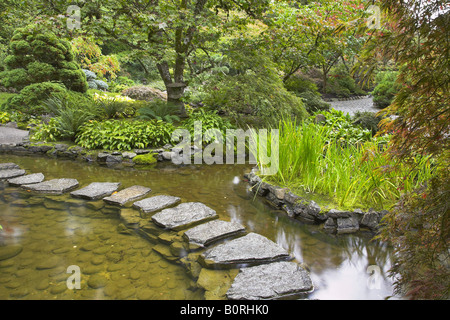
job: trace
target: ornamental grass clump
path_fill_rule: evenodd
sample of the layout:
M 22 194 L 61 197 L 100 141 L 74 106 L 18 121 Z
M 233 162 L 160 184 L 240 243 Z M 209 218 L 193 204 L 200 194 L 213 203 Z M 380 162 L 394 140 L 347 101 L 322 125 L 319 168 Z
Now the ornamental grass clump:
M 335 206 L 342 208 L 369 208 L 386 209 L 395 204 L 403 193 L 418 187 L 434 175 L 431 158 L 416 156 L 416 170 L 412 171 L 408 167 L 392 158 L 378 144 L 386 144 L 386 137 L 374 138 L 368 141 L 355 143 L 349 143 L 342 137 L 337 138 L 333 132 L 333 128 L 309 122 L 298 123 L 294 120 L 289 119 L 280 121 L 279 128 L 279 165 L 277 174 L 265 177 L 267 181 L 278 185 L 291 188 L 294 192 L 321 195 L 333 200 Z M 258 156 L 258 152 L 252 151 L 261 166 L 261 160 Z

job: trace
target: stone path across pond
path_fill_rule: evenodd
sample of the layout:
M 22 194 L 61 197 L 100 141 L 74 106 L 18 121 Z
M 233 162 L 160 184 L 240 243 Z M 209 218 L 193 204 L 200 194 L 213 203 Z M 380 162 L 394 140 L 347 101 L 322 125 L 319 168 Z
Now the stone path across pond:
M 100 200 L 117 208 L 123 227 L 119 232 L 124 233 L 135 231 L 155 244 L 152 249 L 170 261 L 184 265 L 200 287 L 205 288 L 205 297 L 215 298 L 215 297 L 244 300 L 277 299 L 292 295 L 299 296 L 313 291 L 313 286 L 308 272 L 296 262 L 292 262 L 292 256 L 284 249 L 274 242 L 263 236 L 255 233 L 246 233 L 245 227 L 236 223 L 220 220 L 216 211 L 199 202 L 180 203 L 181 198 L 169 196 L 156 196 L 137 201 L 152 191 L 149 187 L 135 186 L 118 191 L 121 183 L 96 182 L 77 190 L 79 184 L 76 179 L 57 179 L 45 181 L 43 174 L 27 174 L 14 163 L 0 164 L 0 180 L 7 180 L 14 186 L 18 186 L 29 191 L 43 194 L 62 194 L 70 192 L 70 196 L 91 201 Z M 10 177 L 13 170 L 21 175 L 22 181 Z M 213 281 L 214 274 L 218 274 L 220 281 Z M 32 183 L 20 184 L 24 181 L 32 181 Z M 150 212 L 153 216 L 147 217 Z M 6 259 L 10 256 L 5 254 Z

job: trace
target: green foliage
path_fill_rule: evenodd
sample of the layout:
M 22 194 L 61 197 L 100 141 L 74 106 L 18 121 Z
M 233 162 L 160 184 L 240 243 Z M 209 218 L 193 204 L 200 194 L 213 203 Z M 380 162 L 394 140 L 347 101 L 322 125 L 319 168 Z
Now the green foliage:
M 279 185 L 286 186 L 295 191 L 326 195 L 332 199 L 339 208 L 388 208 L 400 198 L 402 192 L 412 190 L 428 179 L 433 175 L 432 163 L 428 157 L 417 157 L 417 167 L 421 169 L 414 174 L 410 174 L 408 167 L 392 159 L 380 150 L 380 143 L 385 143 L 385 139 L 378 140 L 374 139 L 361 143 L 356 144 L 344 143 L 341 137 L 337 136 L 326 126 L 319 125 L 309 122 L 298 123 L 289 119 L 281 122 L 279 126 L 279 166 L 277 174 L 266 178 Z M 257 159 L 260 155 L 254 154 Z
M 155 154 L 151 153 L 147 153 L 149 154 L 139 155 L 133 158 L 133 162 L 137 164 L 144 165 L 150 165 L 156 163 L 157 161 Z
M 398 76 L 398 72 L 390 71 L 383 72 L 379 72 L 375 78 L 375 87 L 372 93 L 374 102 L 377 107 L 381 108 L 385 108 L 389 106 L 392 102 L 395 96 L 401 89 L 401 85 L 397 81 Z
M 81 128 L 81 132 L 76 139 L 76 143 L 81 146 L 88 149 L 123 150 L 131 150 L 136 148 L 159 147 L 171 142 L 171 134 L 174 130 L 173 125 L 160 121 L 135 121 L 113 120 L 101 121 L 91 121 L 87 123 Z
M 347 98 L 353 95 L 364 95 L 367 93 L 361 89 L 356 83 L 353 77 L 351 76 L 349 71 L 341 64 L 334 68 L 332 70 L 330 73 L 327 86 L 326 93 L 335 95 L 339 97 Z
M 329 141 L 338 140 L 342 142 L 342 143 L 355 145 L 361 143 L 372 140 L 372 131 L 364 128 L 353 122 L 351 116 L 340 111 L 333 109 L 327 112 L 320 112 L 320 114 L 324 115 L 326 120 L 322 124 L 324 127 L 326 136 Z M 310 120 L 314 120 L 317 113 L 310 117 Z
M 281 80 L 278 75 L 274 64 L 261 52 L 256 52 L 241 47 L 240 49 L 232 50 L 228 52 L 229 60 L 233 63 L 232 70 L 229 74 L 219 73 L 211 77 L 208 84 L 205 89 L 206 94 L 204 99 L 204 103 L 211 108 L 223 111 L 228 116 L 239 126 L 245 127 L 249 124 L 255 126 L 276 125 L 279 119 L 285 116 L 293 116 L 303 119 L 307 114 L 302 100 L 286 90 Z
M 4 59 L 7 70 L 0 74 L 1 83 L 5 86 L 9 87 L 13 87 L 20 90 L 31 84 L 45 82 L 61 82 L 64 86 L 70 90 L 81 92 L 86 92 L 87 88 L 86 78 L 79 66 L 74 60 L 74 56 L 70 45 L 67 41 L 57 37 L 55 34 L 42 28 L 35 24 L 24 28 L 20 28 L 16 29 L 10 43 L 10 48 L 11 54 Z
M 77 37 L 71 41 L 72 48 L 77 60 L 82 67 L 87 69 L 101 76 L 102 79 L 108 78 L 113 79 L 117 78 L 117 74 L 120 70 L 120 64 L 116 55 L 103 55 L 101 49 L 93 38 L 89 37 Z
M 57 141 L 61 139 L 61 133 L 60 126 L 57 119 L 55 118 L 51 118 L 48 123 L 39 123 L 36 128 L 35 126 L 31 131 L 31 135 L 30 140 L 34 141 L 53 142 Z
M 115 79 L 110 81 L 109 84 L 109 91 L 112 92 L 116 93 L 120 93 L 127 89 L 136 85 L 134 81 L 125 76 L 120 76 Z
M 143 107 L 138 110 L 138 119 L 145 120 L 150 120 L 154 119 L 164 121 L 170 123 L 177 122 L 181 121 L 178 115 L 179 111 L 179 106 L 159 99 L 148 103 Z
M 450 180 L 449 171 L 444 167 L 440 167 L 438 173 L 425 186 L 416 189 L 408 194 L 401 197 L 399 202 L 394 208 L 384 219 L 386 223 L 381 235 L 383 239 L 389 239 L 403 245 L 395 247 L 396 261 L 389 273 L 393 276 L 401 273 L 402 277 L 395 277 L 395 293 L 404 294 L 411 299 L 448 300 L 449 296 L 450 280 L 448 266 L 448 244 L 450 225 L 449 215 L 450 209 Z
M 3 105 L 11 98 L 16 94 L 4 92 L 0 92 L 0 110 L 2 110 L 3 109 Z M 6 106 L 4 107 L 5 109 L 6 107 Z
M 382 235 L 382 239 L 390 242 L 395 249 L 395 257 L 391 273 L 396 278 L 395 291 L 405 293 L 406 297 L 414 299 L 449 299 L 449 274 L 448 260 L 450 225 L 449 214 L 450 148 L 448 136 L 450 129 L 450 112 L 448 95 L 450 79 L 448 28 L 450 15 L 447 9 L 448 1 L 442 0 L 430 1 L 410 0 L 406 2 L 390 0 L 378 0 L 377 4 L 386 18 L 380 30 L 373 30 L 373 35 L 361 55 L 367 80 L 371 77 L 371 70 L 377 70 L 380 58 L 386 61 L 390 60 L 399 70 L 397 80 L 401 86 L 394 99 L 382 113 L 397 116 L 383 121 L 383 132 L 394 132 L 389 154 L 403 164 L 409 166 L 409 171 L 404 173 L 406 179 L 410 173 L 419 174 L 422 169 L 416 162 L 418 154 L 432 158 L 434 170 L 438 173 L 431 179 L 427 179 L 414 190 L 406 190 L 399 204 L 387 218 L 387 224 Z
M 58 83 L 48 82 L 38 83 L 32 84 L 22 89 L 20 93 L 9 98 L 4 105 L 4 107 L 10 110 L 14 110 L 20 112 L 29 116 L 36 115 L 42 115 L 46 111 L 43 106 L 43 102 L 48 99 L 58 94 L 66 94 L 66 88 Z
M 67 139 L 74 140 L 82 125 L 95 117 L 89 108 L 84 108 L 80 100 L 80 104 L 70 96 L 65 95 L 57 95 L 45 101 L 44 106 L 48 112 L 54 115 L 54 127 L 57 129 L 58 133 L 55 137 L 57 139 Z
M 218 115 L 216 111 L 209 110 L 201 108 L 194 111 L 187 120 L 184 121 L 182 126 L 190 131 L 191 136 L 194 136 L 195 130 L 195 122 L 201 122 L 202 127 L 203 143 L 211 143 L 215 136 L 205 136 L 205 133 L 210 129 L 217 129 L 221 132 L 223 136 L 226 134 L 227 129 L 236 129 L 229 121 L 222 117 Z
M 361 127 L 364 129 L 370 130 L 372 133 L 372 135 L 374 135 L 378 132 L 379 128 L 379 124 L 382 118 L 381 116 L 377 116 L 375 113 L 371 112 L 361 112 L 359 111 L 355 113 L 355 114 L 352 118 L 353 124 Z
M 322 99 L 317 86 L 313 81 L 304 75 L 297 74 L 290 77 L 285 83 L 286 89 L 295 93 L 299 97 L 304 101 L 305 107 L 309 114 L 312 114 L 318 111 L 330 111 L 330 105 Z
M 96 111 L 101 118 L 111 119 L 115 119 L 125 117 L 130 114 L 134 114 L 134 109 L 130 105 L 130 103 L 124 101 L 118 100 L 116 97 L 111 99 L 97 99 L 95 103 Z

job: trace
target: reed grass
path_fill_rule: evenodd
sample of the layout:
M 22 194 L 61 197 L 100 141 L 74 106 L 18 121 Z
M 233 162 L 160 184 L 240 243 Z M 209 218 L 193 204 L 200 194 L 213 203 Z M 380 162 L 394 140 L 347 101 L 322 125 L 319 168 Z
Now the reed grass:
M 329 132 L 329 127 L 307 122 L 298 123 L 292 119 L 279 121 L 279 164 L 277 174 L 265 178 L 270 182 L 304 193 L 311 193 L 333 199 L 334 204 L 341 208 L 367 208 L 387 209 L 397 202 L 401 194 L 419 187 L 432 177 L 433 171 L 430 158 L 424 157 L 415 159 L 416 163 L 414 169 L 407 165 L 397 161 L 381 150 L 377 139 L 355 145 L 349 144 L 343 139 L 330 139 Z M 253 151 L 254 156 L 258 160 L 258 153 Z

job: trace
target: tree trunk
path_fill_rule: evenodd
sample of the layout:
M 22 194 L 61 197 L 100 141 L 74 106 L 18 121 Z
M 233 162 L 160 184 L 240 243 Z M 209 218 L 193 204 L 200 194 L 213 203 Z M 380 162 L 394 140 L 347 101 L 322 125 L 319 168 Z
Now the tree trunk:
M 326 67 L 323 66 L 322 71 L 323 69 L 323 86 L 322 91 L 323 89 L 323 94 L 326 94 L 327 93 L 328 71 L 327 72 Z
M 163 79 L 166 88 L 167 94 L 167 101 L 177 105 L 180 107 L 179 115 L 182 117 L 186 117 L 186 112 L 184 104 L 181 100 L 183 96 L 186 85 L 182 82 L 174 82 L 170 73 L 168 62 L 164 61 L 156 65 L 158 70 L 162 79 Z M 184 64 L 182 67 L 178 66 L 178 70 L 184 70 Z

